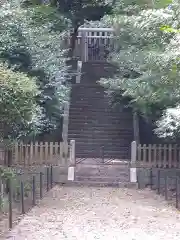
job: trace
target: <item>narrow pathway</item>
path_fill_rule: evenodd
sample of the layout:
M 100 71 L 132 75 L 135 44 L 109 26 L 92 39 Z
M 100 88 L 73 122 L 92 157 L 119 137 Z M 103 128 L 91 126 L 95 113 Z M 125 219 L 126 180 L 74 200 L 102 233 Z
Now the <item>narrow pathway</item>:
M 148 190 L 141 191 L 130 189 L 97 188 L 85 187 L 65 187 L 55 186 L 42 201 L 40 205 L 32 209 L 24 218 L 9 234 L 5 239 L 18 240 L 89 240 L 98 239 L 111 240 L 115 239 L 120 240 L 159 240 L 163 239 L 170 240 L 180 240 L 180 213 L 172 207 L 168 207 L 161 197 Z

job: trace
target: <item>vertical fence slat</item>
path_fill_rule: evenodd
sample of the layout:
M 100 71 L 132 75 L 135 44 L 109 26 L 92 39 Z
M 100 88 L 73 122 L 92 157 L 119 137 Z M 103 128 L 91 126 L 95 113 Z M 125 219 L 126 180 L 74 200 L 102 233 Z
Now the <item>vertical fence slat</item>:
M 68 158 L 68 143 L 69 142 L 65 141 L 64 140 L 63 145 L 64 159 L 65 164 L 67 164 Z
M 146 144 L 143 144 L 143 161 L 147 163 L 147 153 Z
M 180 148 L 178 144 L 178 154 L 177 158 L 176 162 L 177 160 L 177 165 L 176 165 L 179 169 L 180 167 Z
M 175 167 L 179 166 L 177 165 L 178 159 L 178 148 L 177 144 L 174 145 L 173 158 L 173 163 L 172 163 L 174 167 Z
M 21 140 L 20 144 L 20 148 L 19 146 L 20 151 L 19 158 L 20 164 L 23 164 L 24 160 L 23 162 L 23 142 Z
M 58 165 L 59 153 L 59 146 L 58 142 L 55 142 L 55 147 L 54 148 L 55 152 L 54 155 L 55 153 L 54 160 L 51 164 L 55 164 Z
M 165 169 L 167 165 L 166 161 L 167 161 L 166 157 L 167 159 L 167 154 L 166 153 L 168 148 L 166 144 L 165 143 L 162 147 L 162 145 L 160 146 L 161 148 L 160 161 L 162 158 L 163 162 L 163 166 Z
M 168 160 L 168 165 L 171 169 L 173 163 L 172 154 L 173 153 L 172 150 L 173 152 L 172 144 L 169 144 L 168 149 L 168 157 L 167 162 Z
M 179 189 L 180 191 L 179 186 L 179 177 L 176 177 L 176 207 L 178 210 L 179 206 L 179 196 L 180 192 Z
M 30 158 L 29 160 L 30 154 L 30 145 L 26 144 L 25 149 L 25 157 L 24 155 L 25 161 L 25 165 L 29 165 L 30 163 Z
M 49 151 L 50 149 L 49 154 L 49 162 L 50 164 L 53 160 L 53 142 L 50 142 L 50 147 Z
M 44 145 L 43 147 L 43 142 L 40 142 L 39 147 L 39 161 L 38 162 L 40 165 L 44 163 L 44 162 L 43 159 L 44 161 L 43 156 L 43 151 Z M 45 163 L 46 165 L 46 162 Z
M 33 142 L 31 142 L 30 145 L 30 164 L 32 164 L 34 159 L 34 149 Z
M 14 161 L 16 166 L 18 163 L 18 151 L 19 153 L 18 148 L 18 143 L 17 141 L 14 145 Z
M 158 144 L 157 147 L 157 159 L 159 167 L 162 167 L 163 161 L 162 156 L 161 158 L 162 152 L 162 144 Z
M 32 205 L 35 206 L 36 204 L 36 180 L 35 176 L 33 176 L 32 183 Z
M 24 185 L 23 181 L 20 182 L 21 194 L 20 192 L 21 196 L 21 213 L 24 214 L 25 214 L 24 200 Z
M 157 155 L 156 146 L 157 145 L 153 144 L 153 156 L 154 166 L 157 167 Z
M 49 143 L 47 142 L 45 142 L 45 162 L 47 163 L 48 162 L 49 154 Z
M 47 167 L 46 172 L 46 185 L 47 183 L 46 188 L 48 192 L 49 190 L 49 167 Z
M 60 164 L 64 164 L 63 155 L 63 144 L 61 141 L 59 145 L 60 149 L 60 153 L 58 166 Z
M 35 153 L 34 156 L 34 160 L 38 159 L 38 142 L 37 141 L 35 142 L 34 153 Z
M 151 159 L 152 151 L 152 146 L 150 143 L 148 146 L 147 144 L 147 149 L 148 159 L 148 163 L 152 166 L 153 166 L 152 157 Z
M 12 183 L 11 179 L 8 179 L 9 194 L 8 195 L 9 209 L 9 227 L 11 230 L 13 221 L 12 218 L 12 213 L 13 215 L 12 210 Z

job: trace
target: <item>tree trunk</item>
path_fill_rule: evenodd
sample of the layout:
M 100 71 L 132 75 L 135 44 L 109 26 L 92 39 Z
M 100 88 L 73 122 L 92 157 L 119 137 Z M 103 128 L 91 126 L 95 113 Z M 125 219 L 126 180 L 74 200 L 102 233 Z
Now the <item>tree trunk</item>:
M 79 25 L 76 25 L 74 28 L 72 33 L 70 37 L 70 42 L 68 56 L 69 60 L 72 60 L 74 56 L 74 53 L 76 45 L 76 40 L 77 38 Z

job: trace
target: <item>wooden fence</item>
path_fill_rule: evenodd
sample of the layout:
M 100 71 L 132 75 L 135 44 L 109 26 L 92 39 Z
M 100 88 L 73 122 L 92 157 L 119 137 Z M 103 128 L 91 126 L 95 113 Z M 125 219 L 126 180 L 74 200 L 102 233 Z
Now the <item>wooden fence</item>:
M 137 147 L 137 153 L 136 164 L 142 166 L 146 166 L 164 168 L 180 168 L 180 146 L 176 144 L 148 144 L 150 145 L 142 144 L 144 145 L 138 144 Z
M 26 144 L 22 142 L 13 145 L 13 146 L 10 150 L 4 149 L 1 148 L 0 153 L 0 165 L 7 165 L 7 163 L 10 165 L 14 166 L 18 165 L 20 166 L 43 165 L 66 165 L 69 157 L 69 147 L 67 142 L 32 142 L 28 144 Z

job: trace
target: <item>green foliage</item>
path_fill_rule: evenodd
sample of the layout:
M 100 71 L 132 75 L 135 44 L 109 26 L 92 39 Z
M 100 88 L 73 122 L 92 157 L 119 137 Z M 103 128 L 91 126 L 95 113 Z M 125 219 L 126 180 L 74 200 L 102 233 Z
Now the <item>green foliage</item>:
M 40 133 L 44 131 L 49 131 L 58 127 L 61 117 L 63 104 L 67 97 L 69 91 L 69 87 L 66 83 L 69 78 L 67 74 L 66 60 L 65 55 L 67 51 L 64 44 L 64 39 L 67 34 L 67 30 L 70 25 L 70 21 L 66 19 L 53 7 L 41 5 L 30 6 L 28 7 L 23 4 L 23 7 L 16 5 L 14 1 L 10 4 L 6 4 L 1 8 L 0 15 L 0 60 L 10 66 L 15 71 L 25 72 L 30 78 L 35 76 L 37 79 L 37 83 L 40 90 L 40 93 L 36 99 L 37 100 L 36 111 L 39 114 L 33 115 L 33 120 L 29 122 L 30 129 L 24 127 L 23 131 L 19 131 L 19 135 L 32 135 Z
M 112 5 L 108 3 L 104 0 L 59 0 L 58 3 L 59 9 L 61 12 L 63 14 L 68 17 L 72 21 L 73 27 L 79 26 L 83 24 L 85 20 L 92 21 L 100 20 L 104 15 L 110 13 L 112 10 Z
M 117 48 L 112 55 L 114 61 L 117 65 L 119 69 L 119 73 L 112 79 L 105 79 L 101 81 L 104 86 L 107 87 L 114 96 L 118 95 L 130 99 L 129 104 L 137 109 L 141 114 L 154 120 L 160 119 L 157 122 L 158 129 L 156 133 L 163 137 L 168 135 L 163 134 L 163 130 L 162 125 L 167 127 L 167 122 L 172 122 L 171 120 L 167 120 L 167 116 L 169 116 L 166 111 L 170 108 L 176 107 L 180 101 L 180 84 L 179 80 L 180 70 L 180 50 L 180 40 L 179 30 L 180 18 L 180 5 L 178 1 L 174 1 L 171 5 L 171 9 L 167 8 L 157 9 L 144 9 L 130 15 L 124 14 L 115 14 L 112 16 L 107 16 L 102 20 L 109 25 L 114 25 L 116 30 L 117 38 Z M 169 124 L 168 136 L 173 136 L 176 128 L 172 128 Z
M 11 136 L 17 136 L 19 131 L 26 126 L 31 122 L 33 118 L 37 113 L 36 97 L 39 93 L 36 83 L 35 79 L 31 78 L 24 74 L 19 72 L 15 72 L 0 64 L 0 121 L 2 128 L 1 130 L 3 134 L 3 138 L 7 138 L 11 132 Z
M 0 179 L 5 180 L 5 181 L 10 179 L 13 180 L 16 178 L 16 175 L 12 168 L 2 167 L 4 168 L 0 168 Z

